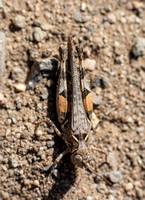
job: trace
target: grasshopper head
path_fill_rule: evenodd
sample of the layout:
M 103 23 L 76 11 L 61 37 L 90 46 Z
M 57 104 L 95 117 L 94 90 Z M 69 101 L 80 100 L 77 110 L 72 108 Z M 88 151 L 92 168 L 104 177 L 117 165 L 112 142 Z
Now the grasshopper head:
M 112 185 L 112 183 L 108 180 L 101 174 L 94 171 L 89 164 L 89 163 L 92 159 L 91 155 L 89 151 L 87 151 L 87 145 L 86 147 L 85 143 L 81 142 L 83 143 L 79 143 L 79 146 L 77 150 L 73 153 L 72 152 L 71 159 L 72 163 L 77 166 L 83 168 L 83 167 L 88 171 L 98 176 L 104 180 L 107 184 Z
M 91 156 L 90 152 L 88 152 L 86 144 L 82 141 L 83 142 L 80 142 L 78 147 L 77 152 L 76 150 L 73 154 L 72 152 L 71 159 L 72 163 L 77 166 L 82 168 L 83 167 L 86 165 L 83 163 L 89 163 L 91 160 Z

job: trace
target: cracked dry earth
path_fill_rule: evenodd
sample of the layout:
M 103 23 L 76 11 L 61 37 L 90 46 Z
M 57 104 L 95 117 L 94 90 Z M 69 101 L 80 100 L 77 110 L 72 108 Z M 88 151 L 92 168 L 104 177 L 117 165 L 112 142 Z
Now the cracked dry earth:
M 84 1 L 76 0 L 72 1 L 56 0 L 52 1 L 48 0 L 17 0 L 13 1 L 7 0 L 0 0 L 0 31 L 5 34 L 5 69 L 1 61 L 0 99 L 0 199 L 7 200 L 15 200 L 19 199 L 24 200 L 57 200 L 61 199 L 84 200 L 141 200 L 145 199 L 145 53 L 145 1 L 109 0 L 89 0 Z M 106 120 L 95 132 L 90 139 L 90 144 L 107 152 L 109 156 L 108 158 L 111 164 L 111 169 L 106 164 L 101 165 L 104 160 L 104 156 L 94 152 L 91 164 L 94 169 L 99 171 L 112 182 L 112 186 L 107 185 L 104 181 L 83 169 L 76 169 L 70 161 L 70 155 L 66 155 L 55 168 L 52 175 L 41 173 L 41 169 L 45 166 L 50 163 L 66 148 L 64 142 L 56 134 L 51 127 L 46 124 L 41 125 L 38 132 L 35 131 L 36 127 L 35 122 L 49 116 L 59 128 L 56 111 L 55 101 L 57 78 L 55 74 L 48 79 L 44 78 L 39 82 L 35 84 L 33 89 L 25 90 L 25 84 L 30 70 L 35 60 L 51 57 L 59 57 L 58 49 L 60 44 L 66 43 L 67 36 L 71 34 L 75 44 L 82 43 L 84 46 L 84 55 L 87 74 L 87 78 L 90 82 L 90 86 L 93 95 L 94 109 L 94 114 L 93 124 L 96 124 L 105 112 L 116 106 L 116 110 L 110 113 Z M 134 46 L 137 41 L 141 41 L 138 45 Z

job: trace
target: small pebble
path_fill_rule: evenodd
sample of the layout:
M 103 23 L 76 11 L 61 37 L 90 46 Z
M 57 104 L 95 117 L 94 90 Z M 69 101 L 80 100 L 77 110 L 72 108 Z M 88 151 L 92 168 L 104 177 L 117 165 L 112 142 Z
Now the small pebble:
M 9 157 L 8 159 L 8 163 L 10 168 L 16 168 L 18 166 L 18 162 L 12 157 Z
M 88 195 L 86 199 L 89 200 L 94 200 L 94 196 L 90 195 L 89 196 Z
M 50 134 L 54 133 L 54 129 L 52 127 L 48 127 L 48 133 Z
M 83 38 L 84 36 L 84 40 L 89 40 L 90 38 L 90 33 L 88 31 L 86 34 L 84 34 Z
M 134 56 L 136 57 L 143 56 L 141 55 L 145 54 L 145 38 L 138 38 L 133 46 L 132 46 L 131 50 Z
M 40 59 L 35 61 L 31 68 L 31 74 L 36 74 L 36 78 L 35 76 L 31 76 L 30 79 L 30 81 L 28 83 L 28 87 L 31 88 L 33 87 L 35 82 L 39 81 L 44 77 L 46 77 L 50 79 L 47 82 L 47 87 L 51 87 L 53 84 L 53 80 L 49 78 L 55 77 L 54 76 L 54 71 L 55 73 L 57 69 L 59 64 L 57 59 L 53 58 L 48 58 L 46 59 Z M 43 75 L 42 77 L 42 73 L 40 73 L 38 72 L 43 71 Z M 49 74 L 47 70 L 51 71 L 49 72 Z
M 134 20 L 136 24 L 140 24 L 141 23 L 141 19 L 140 18 L 136 16 Z
M 122 181 L 122 176 L 121 171 L 117 170 L 119 171 L 113 171 L 108 174 L 108 177 L 112 183 L 120 183 L 121 179 Z
M 79 12 L 76 12 L 74 16 L 74 18 L 75 22 L 82 23 L 86 23 L 88 20 L 88 18 L 81 16 L 83 15 Z
M 50 31 L 48 30 L 53 29 L 53 26 L 50 25 L 46 23 L 47 24 L 42 24 L 42 27 L 41 25 L 42 30 L 46 31 Z
M 33 37 L 36 42 L 39 42 L 43 40 L 44 36 L 43 32 L 42 32 L 41 28 L 38 27 L 34 29 L 36 30 L 33 31 Z
M 91 83 L 91 87 L 94 88 L 100 84 L 100 78 L 98 77 Z
M 43 133 L 42 131 L 38 129 L 39 130 L 35 131 L 35 135 L 38 137 L 40 137 L 44 134 Z
M 144 132 L 145 130 L 143 126 L 139 126 L 138 128 L 137 126 L 137 132 Z
M 107 22 L 107 19 L 104 15 L 103 19 L 103 23 Z
M 79 194 L 77 200 L 86 200 L 86 199 L 83 195 Z M 84 191 L 84 187 L 82 190 Z
M 136 194 L 138 199 L 142 199 L 143 197 L 143 191 L 139 188 L 136 189 Z
M 39 187 L 39 181 L 38 180 L 34 180 L 33 183 L 34 186 Z
M 80 36 L 79 38 L 79 42 L 82 43 L 84 39 L 84 38 Z
M 133 8 L 133 6 L 131 2 L 129 0 L 127 4 L 127 9 L 130 10 L 134 9 Z
M 53 51 L 51 51 L 47 49 L 47 50 L 42 51 L 42 56 L 43 58 L 47 58 L 51 56 L 52 52 Z
M 109 190 L 108 192 L 109 194 L 114 196 L 116 193 L 114 190 Z
M 111 195 L 109 195 L 109 200 L 115 200 L 115 197 Z
M 0 141 L 0 148 L 4 147 L 3 146 L 3 141 Z
M 15 174 L 14 170 L 13 169 L 9 169 L 9 176 L 13 177 Z
M 91 91 L 93 104 L 96 106 L 99 106 L 101 104 L 101 100 L 99 96 L 97 96 L 95 92 Z
M 13 18 L 13 23 L 16 27 L 21 28 L 23 28 L 25 25 L 25 17 L 20 15 L 16 15 L 14 19 Z
M 47 147 L 50 148 L 54 146 L 55 142 L 53 141 L 47 141 L 46 144 Z
M 94 30 L 92 26 L 90 24 L 88 27 L 88 31 L 92 33 L 93 33 Z
M 86 4 L 87 3 L 83 2 L 82 1 L 80 10 L 83 12 L 86 10 Z
M 28 179 L 24 179 L 23 183 L 25 186 L 30 184 L 31 181 Z
M 96 46 L 96 48 L 104 48 L 105 46 L 104 47 L 104 42 L 101 38 L 97 37 L 95 38 L 94 39 L 94 43 Z
M 15 117 L 13 117 L 11 118 L 12 122 L 12 123 L 16 124 L 17 121 Z
M 4 159 L 2 155 L 1 154 L 0 157 L 0 164 Z
M 140 146 L 142 150 L 145 150 L 145 141 L 143 141 Z
M 45 154 L 41 154 L 41 160 L 45 160 L 46 158 Z
M 109 153 L 107 157 L 107 160 L 110 164 L 113 170 L 117 169 L 118 166 L 116 158 L 114 153 L 112 152 L 113 153 Z
M 44 100 L 48 99 L 48 93 L 45 93 L 40 96 L 42 100 Z
M 132 198 L 128 197 L 124 197 L 123 200 L 132 200 Z
M 101 80 L 101 82 L 103 89 L 106 89 L 108 86 L 108 78 L 107 77 L 103 77 Z
M 45 10 L 44 15 L 46 19 L 50 19 L 51 17 L 51 13 L 47 11 L 46 12 Z
M 56 169 L 54 169 L 52 173 L 55 178 L 58 178 L 58 170 Z
M 87 46 L 83 48 L 83 50 L 85 57 L 90 57 L 91 55 L 91 49 Z
M 26 3 L 27 6 L 30 11 L 34 11 L 34 4 L 31 3 L 31 0 L 27 0 Z
M 3 0 L 0 0 L 0 9 L 3 8 L 2 1 Z
M 112 10 L 112 9 L 111 5 L 106 6 L 104 9 L 106 12 L 111 12 Z
M 91 117 L 91 121 L 93 129 L 95 129 L 96 125 L 98 124 L 99 120 L 94 112 L 93 112 Z
M 1 195 L 3 200 L 9 200 L 9 194 L 7 192 L 1 191 Z
M 143 2 L 133 1 L 132 4 L 133 8 L 136 9 L 144 8 L 145 7 Z
M 9 125 L 12 124 L 12 121 L 9 117 L 7 120 L 7 124 Z M 6 133 L 7 133 L 7 132 L 6 131 Z
M 74 20 L 77 22 L 82 22 L 82 16 L 80 12 L 76 12 L 74 16 Z
M 116 23 L 116 17 L 113 13 L 109 13 L 107 16 L 108 21 L 111 25 L 112 24 Z
M 84 65 L 85 69 L 93 71 L 94 69 L 95 71 L 96 65 L 96 61 L 92 59 L 88 59 L 90 58 L 84 60 Z
M 52 166 L 51 163 L 50 165 L 46 165 L 46 166 L 42 168 L 41 172 L 44 173 L 48 173 L 50 170 Z
M 0 93 L 0 104 L 3 103 L 4 99 L 4 97 L 2 93 Z
M 21 83 L 18 83 L 14 85 L 15 89 L 19 92 L 24 92 L 26 89 L 26 85 Z
M 125 184 L 125 191 L 127 192 L 132 190 L 133 188 L 133 184 L 132 183 L 129 183 Z
M 33 23 L 33 26 L 36 27 L 40 27 L 41 26 L 41 22 L 42 21 L 35 19 Z

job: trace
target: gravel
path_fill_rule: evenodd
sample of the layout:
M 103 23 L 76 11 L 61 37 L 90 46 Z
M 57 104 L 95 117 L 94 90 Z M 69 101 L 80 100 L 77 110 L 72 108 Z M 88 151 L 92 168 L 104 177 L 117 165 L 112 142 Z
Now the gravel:
M 144 98 L 145 84 L 145 64 L 144 47 L 145 29 L 144 24 L 145 20 L 144 1 L 130 1 L 124 0 L 120 1 L 112 0 L 109 4 L 107 0 L 103 1 L 62 1 L 58 0 L 56 4 L 50 0 L 44 1 L 31 0 L 15 1 L 8 0 L 3 2 L 3 7 L 0 11 L 0 30 L 6 39 L 5 46 L 1 45 L 0 58 L 6 50 L 6 57 L 3 63 L 5 65 L 0 65 L 1 72 L 0 89 L 3 96 L 0 105 L 0 170 L 0 199 L 9 199 L 13 200 L 20 199 L 93 199 L 98 200 L 106 198 L 111 200 L 129 200 L 144 199 L 145 195 L 144 186 L 145 144 L 144 146 L 145 136 L 144 137 L 145 126 Z M 56 111 L 56 100 L 57 70 L 59 67 L 59 53 L 58 49 L 61 44 L 66 44 L 67 37 L 71 34 L 75 43 L 84 46 L 84 59 L 90 59 L 91 65 L 87 64 L 86 68 L 86 78 L 92 82 L 91 88 L 95 94 L 93 98 L 94 105 L 93 126 L 94 128 L 105 112 L 109 111 L 112 107 L 116 106 L 116 110 L 110 113 L 102 125 L 95 131 L 91 130 L 89 147 L 93 146 L 103 151 L 107 152 L 111 167 L 105 164 L 102 164 L 105 160 L 103 155 L 95 151 L 90 151 L 92 158 L 89 164 L 93 170 L 103 175 L 111 174 L 109 178 L 113 181 L 113 186 L 108 186 L 101 178 L 95 181 L 95 174 L 76 167 L 70 162 L 70 154 L 65 155 L 61 161 L 61 167 L 57 167 L 58 171 L 54 171 L 55 177 L 46 170 L 45 173 L 40 173 L 42 168 L 54 162 L 55 158 L 66 149 L 66 145 L 47 124 L 40 125 L 39 129 L 41 130 L 36 137 L 36 126 L 35 121 L 46 119 L 46 117 L 50 117 L 60 131 L 61 130 Z M 32 89 L 28 89 L 22 92 L 18 92 L 13 85 L 26 82 L 31 83 Z M 105 89 L 102 88 L 101 82 L 104 77 L 108 77 L 107 84 L 104 80 Z M 136 43 L 140 37 L 142 42 Z M 110 157 L 110 152 L 115 155 Z M 35 29 L 37 32 L 33 38 Z M 134 54 L 132 51 L 132 45 L 134 48 Z M 64 136 L 70 133 L 65 132 Z M 28 76 L 30 71 L 30 80 Z M 76 58 L 78 64 L 77 53 Z
M 0 104 L 4 102 L 4 96 L 1 92 L 0 95 Z
M 114 183 L 120 183 L 122 179 L 122 176 L 121 171 L 117 170 L 118 171 L 112 171 L 111 174 L 110 172 L 108 176 L 111 182 Z
M 39 181 L 38 180 L 34 180 L 32 184 L 37 187 L 39 187 Z
M 108 81 L 109 81 L 107 77 L 103 77 L 101 80 L 101 82 L 103 89 L 106 89 L 108 86 Z
M 101 100 L 99 96 L 97 96 L 95 92 L 91 91 L 93 104 L 96 106 L 99 106 L 101 104 Z
M 48 148 L 50 148 L 54 146 L 55 142 L 53 141 L 47 141 L 46 144 Z
M 116 17 L 113 13 L 109 13 L 107 16 L 107 19 L 110 24 L 115 24 L 116 22 Z
M 20 92 L 24 92 L 26 89 L 26 85 L 21 83 L 18 83 L 14 85 L 14 86 L 16 90 L 16 91 Z
M 3 8 L 2 0 L 0 0 L 0 9 Z
M 125 187 L 124 185 L 126 192 L 127 192 L 132 190 L 133 188 L 133 184 L 131 183 L 127 183 L 126 185 L 125 183 Z
M 145 54 L 145 38 L 137 38 L 136 42 L 135 43 L 132 47 L 131 50 L 134 56 L 137 57 L 141 56 Z
M 5 33 L 1 32 L 0 33 L 0 78 L 2 76 L 5 68 Z
M 90 58 L 84 60 L 84 66 L 86 70 L 91 70 L 91 71 L 95 70 L 96 66 L 96 61 L 92 59 L 88 59 Z
M 33 31 L 33 35 L 34 41 L 39 42 L 41 42 L 43 40 L 44 36 L 43 31 L 42 32 L 41 28 L 38 27 L 34 29 L 36 30 Z
M 3 199 L 4 200 L 9 200 L 9 193 L 2 191 L 1 190 L 1 195 Z
M 82 12 L 77 11 L 79 12 L 77 12 L 74 14 L 74 18 L 75 22 L 80 23 L 85 23 L 89 20 L 88 19 L 87 17 L 83 17 L 81 13 Z
M 14 19 L 12 21 L 15 27 L 16 26 L 17 28 L 21 28 L 20 29 L 25 27 L 25 17 L 21 15 L 16 15 Z

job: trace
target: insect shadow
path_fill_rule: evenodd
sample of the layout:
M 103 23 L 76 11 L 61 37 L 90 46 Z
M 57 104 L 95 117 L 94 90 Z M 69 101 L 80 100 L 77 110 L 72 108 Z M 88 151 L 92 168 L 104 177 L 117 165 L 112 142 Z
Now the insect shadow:
M 76 169 L 74 165 L 72 163 L 70 158 L 70 154 L 68 153 L 63 157 L 53 170 L 51 174 L 49 169 L 45 171 L 45 176 L 51 176 L 52 176 L 54 180 L 55 181 L 50 190 L 48 193 L 48 196 L 43 197 L 43 200 L 51 200 L 56 199 L 58 200 L 63 198 L 63 197 L 72 186 L 73 185 L 75 184 L 76 176 Z M 63 140 L 55 133 L 54 134 L 54 149 L 52 157 L 53 157 L 53 161 L 52 163 L 56 160 L 57 156 L 66 149 L 66 146 Z M 54 91 L 52 96 L 53 106 L 53 113 L 56 113 L 56 108 L 56 86 L 54 86 L 53 91 Z M 59 122 L 57 121 L 57 117 L 55 114 L 51 119 L 56 125 L 59 129 L 61 132 L 61 128 L 59 126 Z M 50 106 L 48 101 L 48 110 Z M 43 174 L 44 172 L 42 168 Z M 49 113 L 51 112 L 49 111 L 48 111 Z

